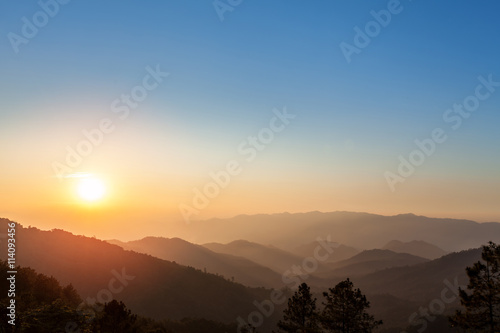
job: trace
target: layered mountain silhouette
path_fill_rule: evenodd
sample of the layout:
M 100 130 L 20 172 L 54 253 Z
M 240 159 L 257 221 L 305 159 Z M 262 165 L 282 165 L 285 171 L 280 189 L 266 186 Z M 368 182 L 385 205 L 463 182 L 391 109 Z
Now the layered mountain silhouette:
M 293 266 L 296 265 L 301 264 L 305 256 L 299 256 L 272 246 L 267 246 L 244 240 L 238 240 L 225 244 L 213 243 L 203 244 L 204 247 L 218 253 L 231 254 L 246 258 L 261 265 L 269 267 L 282 274 Z M 318 270 L 325 270 L 326 268 L 320 262 L 318 265 Z M 310 251 L 309 256 L 313 255 L 314 251 Z
M 210 230 L 200 225 L 193 226 L 193 237 L 201 241 L 197 245 L 179 238 L 148 237 L 132 242 L 105 241 L 83 236 L 78 236 L 62 230 L 44 231 L 18 224 L 16 228 L 17 264 L 35 269 L 39 273 L 54 277 L 64 285 L 71 283 L 84 299 L 103 301 L 115 299 L 125 302 L 134 313 L 156 319 L 204 318 L 226 323 L 234 323 L 238 317 L 245 318 L 256 310 L 255 304 L 269 299 L 271 290 L 262 287 L 283 288 L 288 294 L 294 287 L 283 280 L 282 275 L 293 266 L 301 266 L 306 258 L 313 257 L 319 238 L 326 241 L 334 251 L 305 276 L 294 276 L 297 281 L 308 283 L 321 302 L 321 292 L 348 277 L 367 295 L 372 304 L 371 312 L 385 321 L 381 332 L 399 332 L 408 326 L 411 315 L 445 297 L 450 301 L 445 303 L 441 315 L 450 314 L 458 305 L 456 294 L 459 285 L 465 285 L 467 281 L 464 269 L 480 259 L 481 250 L 477 248 L 490 240 L 499 242 L 498 223 L 479 224 L 471 221 L 447 219 L 432 219 L 411 215 L 402 215 L 387 217 L 369 214 L 349 213 L 309 213 L 245 216 L 240 216 L 233 219 L 205 221 Z M 271 331 L 282 314 L 282 306 L 277 306 L 257 331 L 264 333 Z M 441 332 L 446 322 L 445 317 L 436 317 L 435 322 L 429 322 L 428 333 Z M 6 242 L 1 242 L 0 259 L 7 259 Z M 445 250 L 461 249 L 477 242 L 478 247 L 445 254 Z M 0 219 L 0 228 L 7 230 L 8 219 Z M 223 235 L 217 233 L 217 229 L 227 227 L 229 232 Z M 247 241 L 242 236 L 243 230 L 249 231 Z M 282 231 L 271 233 L 279 226 L 283 227 Z M 414 234 L 402 231 L 407 226 Z M 236 238 L 225 242 L 229 234 Z
M 330 246 L 335 249 L 328 257 L 324 262 L 335 262 L 347 259 L 352 257 L 360 252 L 360 250 L 346 245 L 333 242 L 328 242 L 332 245 Z M 290 252 L 302 257 L 307 257 L 314 253 L 315 249 L 318 245 L 317 241 L 310 242 L 299 246 L 290 250 Z
M 381 248 L 385 249 L 400 253 L 406 253 L 425 258 L 430 259 L 436 259 L 442 256 L 447 254 L 447 252 L 436 246 L 432 244 L 422 241 L 402 242 L 394 239 Z
M 222 277 L 184 266 L 144 254 L 125 250 L 118 246 L 93 238 L 78 236 L 62 230 L 42 231 L 35 228 L 25 228 L 18 224 L 16 228 L 16 264 L 26 267 L 30 267 L 43 274 L 53 276 L 65 285 L 71 283 L 84 299 L 91 298 L 103 301 L 109 301 L 111 297 L 125 302 L 134 313 L 157 319 L 180 319 L 186 317 L 210 319 L 223 322 L 234 322 L 238 316 L 245 316 L 255 310 L 253 302 L 269 298 L 270 290 L 262 288 L 250 288 L 243 285 L 231 282 Z M 6 243 L 2 242 L 0 258 L 5 260 L 7 252 Z M 7 231 L 7 219 L 1 219 L 0 227 Z M 268 322 L 272 324 L 272 317 Z
M 403 214 L 392 216 L 385 216 L 365 213 L 343 212 L 311 212 L 292 214 L 286 213 L 267 215 L 241 215 L 226 219 L 213 219 L 202 221 L 194 221 L 182 230 L 177 231 L 176 236 L 189 241 L 199 244 L 214 242 L 226 244 L 237 239 L 241 239 L 262 244 L 270 244 L 292 252 L 298 245 L 313 242 L 319 237 L 325 238 L 330 236 L 331 240 L 337 242 L 361 249 L 369 249 L 380 248 L 392 240 L 399 240 L 403 242 L 409 242 L 415 240 L 421 240 L 437 246 L 448 252 L 465 250 L 471 248 L 476 248 L 489 241 L 500 242 L 500 223 L 495 222 L 485 223 L 479 223 L 469 220 L 438 218 L 432 218 L 410 214 Z
M 419 257 L 405 253 L 398 253 L 388 250 L 375 249 L 373 250 L 366 250 L 348 259 L 331 264 L 332 270 L 318 274 L 320 277 L 327 278 L 350 277 L 361 276 L 385 269 L 394 267 L 409 266 L 429 261 L 428 259 Z
M 409 319 L 413 313 L 420 313 L 420 308 L 429 309 L 432 303 L 435 307 L 437 303 L 445 305 L 441 315 L 450 315 L 459 305 L 457 294 L 459 285 L 463 288 L 467 285 L 468 279 L 464 269 L 480 259 L 481 255 L 481 249 L 473 249 L 450 254 L 434 260 L 411 266 L 390 268 L 363 276 L 353 278 L 354 283 L 369 295 L 369 299 L 373 300 L 372 311 L 385 321 L 384 329 L 391 333 L 390 326 L 402 328 L 410 326 Z M 443 332 L 442 328 L 428 329 L 427 332 Z M 427 323 L 432 327 L 432 322 Z M 448 322 L 445 317 L 444 322 Z M 418 325 L 416 328 L 421 329 Z
M 227 254 L 214 252 L 205 247 L 199 245 L 193 244 L 178 238 L 147 237 L 140 240 L 127 242 L 123 242 L 116 240 L 108 240 L 107 242 L 118 245 L 125 249 L 148 254 L 165 260 L 174 261 L 182 265 L 190 266 L 210 273 L 219 274 L 248 286 L 257 287 L 281 287 L 282 283 L 281 275 L 267 267 L 258 264 L 245 258 Z
M 472 250 L 463 251 L 456 253 L 452 253 L 437 259 L 416 265 L 403 267 L 394 267 L 376 272 L 354 279 L 358 283 L 360 287 L 375 293 L 383 294 L 388 293 L 400 298 L 421 302 L 441 296 L 441 290 L 446 287 L 445 278 L 452 283 L 456 278 L 461 285 L 465 285 L 467 280 L 464 268 L 481 259 L 481 249 L 470 249 Z

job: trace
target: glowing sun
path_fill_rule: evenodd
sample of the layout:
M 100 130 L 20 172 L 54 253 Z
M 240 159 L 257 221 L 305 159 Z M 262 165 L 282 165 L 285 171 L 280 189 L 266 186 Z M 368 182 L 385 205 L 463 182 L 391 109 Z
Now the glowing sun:
M 99 200 L 103 198 L 106 192 L 106 188 L 104 184 L 100 179 L 94 178 L 84 178 L 79 181 L 77 189 L 78 194 L 81 199 L 91 202 Z

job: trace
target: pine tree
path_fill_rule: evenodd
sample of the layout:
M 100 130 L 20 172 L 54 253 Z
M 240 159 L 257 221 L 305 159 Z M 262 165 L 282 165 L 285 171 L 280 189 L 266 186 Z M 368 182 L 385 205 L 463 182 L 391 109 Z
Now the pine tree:
M 321 332 L 318 320 L 318 314 L 316 308 L 316 298 L 312 297 L 309 286 L 305 283 L 302 283 L 292 297 L 288 299 L 288 306 L 284 311 L 283 319 L 278 322 L 278 327 L 280 331 L 298 333 L 317 333 Z
M 367 301 L 366 296 L 361 293 L 360 289 L 353 289 L 353 283 L 348 279 L 337 284 L 334 288 L 330 288 L 328 293 L 326 292 L 322 294 L 326 299 L 320 318 L 322 326 L 329 332 L 340 333 L 370 333 L 383 322 L 375 320 L 374 317 L 366 312 L 370 305 L 369 301 Z
M 483 262 L 479 261 L 475 263 L 472 267 L 467 267 L 466 271 L 469 281 L 467 287 L 468 291 L 459 288 L 459 294 L 461 303 L 465 308 L 465 312 L 458 310 L 450 319 L 452 326 L 457 326 L 466 329 L 472 329 L 477 332 L 481 332 L 496 333 L 500 332 L 500 246 L 490 241 L 488 245 L 483 246 L 482 255 Z
M 113 300 L 110 302 L 104 304 L 103 312 L 98 315 L 99 317 L 96 322 L 99 330 L 104 333 L 134 333 L 139 331 L 136 325 L 137 319 L 137 315 L 131 313 L 131 310 L 127 309 L 126 305 L 120 301 Z

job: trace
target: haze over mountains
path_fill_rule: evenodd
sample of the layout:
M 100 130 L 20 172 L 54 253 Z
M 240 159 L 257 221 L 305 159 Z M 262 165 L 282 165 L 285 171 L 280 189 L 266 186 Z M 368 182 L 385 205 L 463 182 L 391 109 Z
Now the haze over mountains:
M 303 244 L 315 242 L 317 237 L 325 238 L 329 235 L 332 241 L 341 243 L 355 248 L 364 249 L 381 248 L 391 241 L 396 240 L 403 242 L 410 242 L 416 240 L 424 241 L 437 246 L 446 251 L 450 252 L 479 247 L 493 237 L 500 238 L 500 222 L 479 223 L 469 220 L 438 218 L 432 218 L 410 214 L 403 214 L 392 216 L 385 216 L 366 213 L 344 212 L 310 212 L 293 214 L 286 213 L 267 215 L 241 215 L 226 219 L 212 219 L 204 221 L 193 221 L 182 230 L 176 232 L 175 236 L 197 244 L 201 244 L 213 242 L 226 243 L 241 239 L 261 244 L 269 244 L 287 250 L 292 250 Z
M 110 292 L 113 298 L 124 301 L 134 313 L 158 319 L 204 318 L 230 324 L 258 310 L 256 306 L 270 297 L 271 289 L 283 289 L 288 298 L 300 282 L 307 282 L 316 294 L 348 277 L 367 295 L 372 304 L 371 311 L 386 322 L 380 332 L 397 332 L 410 325 L 409 318 L 422 307 L 428 307 L 430 302 L 441 297 L 444 287 L 449 289 L 448 298 L 452 300 L 444 305 L 443 316 L 457 307 L 456 288 L 466 283 L 465 267 L 480 259 L 480 249 L 467 250 L 469 245 L 479 241 L 478 247 L 490 240 L 500 242 L 500 233 L 492 233 L 500 227 L 499 223 L 480 224 L 470 221 L 447 219 L 432 219 L 410 215 L 383 217 L 375 214 L 343 213 L 323 213 L 241 216 L 226 220 L 209 220 L 206 227 L 198 223 L 192 226 L 194 235 L 203 241 L 199 245 L 179 238 L 147 237 L 136 241 L 124 242 L 117 240 L 103 241 L 93 238 L 78 236 L 62 230 L 43 231 L 35 228 L 25 228 L 19 223 L 16 230 L 17 263 L 58 279 L 64 285 L 72 283 L 83 298 L 102 298 L 120 282 L 123 286 L 119 292 Z M 283 304 L 277 305 L 259 328 L 259 332 L 270 332 L 282 314 Z M 333 249 L 327 259 L 315 259 L 315 250 L 321 243 Z M 453 243 L 449 239 L 463 239 L 459 230 L 469 230 L 472 239 L 463 244 Z M 304 272 L 284 280 L 285 272 L 293 266 Z M 437 320 L 427 328 L 427 332 L 444 332 L 438 325 L 443 320 Z M 413 228 L 417 242 L 409 234 L 398 229 L 398 224 Z M 240 238 L 236 226 L 248 231 L 250 240 Z M 267 226 L 274 220 L 285 229 L 271 234 L 275 226 Z M 317 260 L 317 265 L 312 269 L 304 264 L 308 260 Z M 238 238 L 220 244 L 230 233 Z M 229 232 L 224 235 L 218 234 L 217 229 L 227 227 Z M 464 251 L 445 254 L 445 249 L 455 248 Z M 348 230 L 349 223 L 354 224 L 358 234 Z M 6 230 L 7 219 L 2 219 L 0 225 Z M 6 249 L 2 249 L 0 258 L 5 260 Z M 285 226 L 284 219 L 288 216 L 290 221 Z M 256 239 L 267 240 L 261 244 Z
M 116 240 L 109 240 L 106 242 L 118 245 L 125 249 L 148 254 L 163 259 L 180 263 L 180 264 L 193 267 L 209 273 L 220 274 L 226 277 L 234 278 L 234 281 L 250 286 L 259 287 L 263 286 L 276 287 L 282 286 L 281 275 L 269 268 L 261 265 L 248 259 L 244 256 L 236 256 L 228 254 L 217 253 L 199 245 L 193 244 L 178 238 L 147 237 L 140 240 L 127 242 L 123 242 Z
M 405 253 L 398 253 L 388 250 L 375 249 L 373 250 L 366 250 L 350 258 L 330 265 L 332 268 L 330 271 L 319 274 L 319 276 L 327 278 L 337 278 L 361 276 L 391 267 L 409 266 L 429 261 L 426 259 Z
M 276 248 L 255 243 L 243 240 L 237 240 L 239 241 L 234 241 L 227 244 L 211 243 L 204 244 L 203 246 L 215 252 L 219 253 L 232 254 L 247 258 L 264 266 L 269 267 L 278 272 L 284 272 L 292 266 L 302 261 L 303 257 L 289 253 L 289 252 Z M 327 269 L 320 262 L 318 266 L 319 270 Z
M 330 242 L 331 246 L 335 248 L 335 251 L 329 255 L 325 262 L 334 262 L 350 258 L 360 252 L 360 250 L 355 248 L 334 242 Z M 310 256 L 311 253 L 314 253 L 314 250 L 317 246 L 319 242 L 315 241 L 309 243 L 297 246 L 296 248 L 290 249 L 290 252 L 300 256 L 305 257 Z
M 447 252 L 436 246 L 423 241 L 419 241 L 403 242 L 397 240 L 393 240 L 381 248 L 385 249 L 400 253 L 406 253 L 411 254 L 425 258 L 430 259 L 436 259 L 448 253 Z
M 76 236 L 62 230 L 42 231 L 35 228 L 24 228 L 18 224 L 16 230 L 16 242 L 17 246 L 16 261 L 18 265 L 30 267 L 41 273 L 54 277 L 64 284 L 72 283 L 83 298 L 107 298 L 102 295 L 109 295 L 108 289 L 115 298 L 123 301 L 136 313 L 158 319 L 166 318 L 177 319 L 188 317 L 197 317 L 232 323 L 238 315 L 252 311 L 254 300 L 264 299 L 269 294 L 263 289 L 248 288 L 240 284 L 232 283 L 221 277 L 144 254 L 125 250 L 118 246 L 97 239 L 81 236 Z M 7 252 L 3 242 L 0 259 L 5 260 Z M 6 220 L 2 220 L 2 227 L 6 230 Z

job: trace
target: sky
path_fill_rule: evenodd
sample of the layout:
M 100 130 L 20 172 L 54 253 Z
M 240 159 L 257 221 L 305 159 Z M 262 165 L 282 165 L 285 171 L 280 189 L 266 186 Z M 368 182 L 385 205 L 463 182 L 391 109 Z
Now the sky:
M 320 211 L 357 211 L 388 215 L 411 213 L 435 217 L 466 218 L 481 222 L 500 221 L 500 151 L 500 66 L 499 3 L 495 1 L 380 1 L 226 0 L 214 1 L 192 0 L 155 2 L 42 0 L 21 2 L 7 1 L 0 4 L 0 150 L 2 154 L 0 216 L 44 229 L 57 228 L 105 238 L 132 239 L 151 234 L 170 236 L 176 227 L 196 220 L 245 214 Z M 103 197 L 89 202 L 80 192 L 83 180 L 99 179 Z

